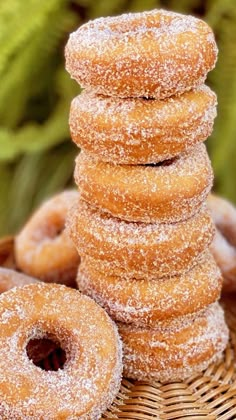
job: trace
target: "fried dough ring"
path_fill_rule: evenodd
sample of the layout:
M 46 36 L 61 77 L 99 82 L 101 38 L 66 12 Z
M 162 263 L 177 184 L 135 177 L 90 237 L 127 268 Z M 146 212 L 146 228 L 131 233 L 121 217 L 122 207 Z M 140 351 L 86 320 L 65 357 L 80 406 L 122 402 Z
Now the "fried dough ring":
M 124 356 L 123 359 L 125 377 L 139 380 L 153 380 L 162 382 L 183 380 L 192 375 L 199 373 L 208 367 L 208 365 L 219 360 L 228 342 L 228 329 L 225 322 L 223 310 L 218 303 L 214 303 L 204 310 L 192 315 L 174 319 L 169 321 L 158 322 L 155 328 L 136 327 L 135 324 L 118 324 L 119 332 L 123 341 Z
M 46 282 L 56 282 L 70 285 L 74 282 L 80 259 L 74 246 L 64 229 L 67 212 L 68 208 L 74 203 L 78 197 L 78 192 L 72 191 L 65 191 L 53 197 L 40 206 L 23 228 L 16 238 L 15 243 L 15 252 L 17 267 L 27 274 L 40 279 Z
M 213 180 L 213 174 L 211 164 L 204 144 L 200 144 L 170 161 L 163 162 L 160 166 L 148 166 L 118 165 L 102 162 L 95 159 L 83 152 L 79 154 L 76 161 L 75 178 L 81 197 L 95 207 L 123 220 L 150 223 L 174 223 L 187 219 L 192 216 L 198 211 L 211 189 Z
M 218 51 L 212 30 L 205 22 L 194 17 L 157 9 L 155 10 L 141 13 L 127 14 L 115 17 L 100 18 L 89 22 L 80 27 L 77 31 L 71 34 L 65 50 L 66 62 L 66 68 L 70 75 L 84 88 L 91 88 L 98 93 L 110 96 L 127 97 L 147 97 L 162 99 L 176 94 L 180 94 L 204 83 L 208 72 L 215 66 Z
M 236 292 L 236 248 L 231 245 L 218 229 L 217 229 L 212 243 L 210 248 L 215 259 L 222 273 L 224 279 L 223 286 L 223 292 Z
M 200 212 L 193 217 L 183 222 L 174 224 L 150 224 L 126 222 L 112 217 L 93 208 L 80 199 L 68 214 L 67 226 L 69 234 L 80 254 L 85 260 L 100 272 L 106 272 L 111 275 L 126 276 L 133 278 L 173 276 L 188 269 L 197 263 L 200 255 L 209 247 L 214 235 L 214 228 L 212 220 L 204 204 Z
M 208 250 L 193 268 L 187 272 L 179 276 L 153 280 L 146 279 L 140 280 L 123 277 L 112 276 L 107 272 L 100 273 L 92 266 L 82 260 L 78 271 L 77 282 L 78 287 L 81 292 L 91 297 L 106 310 L 111 317 L 116 321 L 127 323 L 133 323 L 137 326 L 150 326 L 155 325 L 157 321 L 161 321 L 180 316 L 196 312 L 204 308 L 219 299 L 222 286 L 222 276 L 210 252 Z
M 25 285 L 33 283 L 37 283 L 39 282 L 35 279 L 24 274 L 18 272 L 12 269 L 11 269 L 0 267 L 0 294 L 9 290 L 15 287 L 22 287 Z
M 210 194 L 207 201 L 207 204 L 210 210 L 215 224 L 220 231 L 230 244 L 236 248 L 236 207 L 229 201 L 222 197 L 218 196 L 214 194 Z
M 236 210 L 235 206 L 224 198 L 211 194 L 208 198 L 208 206 L 212 214 L 213 219 L 217 227 L 215 236 L 211 246 L 211 250 L 217 263 L 221 270 L 224 278 L 223 291 L 228 292 L 236 292 Z
M 72 101 L 70 112 L 70 130 L 73 141 L 84 150 L 103 161 L 119 164 L 144 164 L 157 163 L 174 157 L 200 142 L 205 141 L 212 131 L 214 119 L 216 115 L 216 95 L 206 86 L 204 85 L 194 90 L 162 101 L 129 98 L 123 99 L 107 97 L 84 91 Z
M 121 380 L 122 363 L 121 356 L 121 345 L 115 324 L 111 320 L 103 309 L 98 306 L 94 301 L 82 295 L 78 291 L 61 285 L 40 283 L 26 286 L 3 293 L 0 298 L 0 415 L 3 420 L 27 419 L 31 418 L 38 419 L 98 419 L 111 403 L 118 392 Z M 56 371 L 45 371 L 35 365 L 27 356 L 27 346 L 31 340 L 46 338 L 53 340 L 59 344 L 66 354 L 66 360 L 63 368 Z

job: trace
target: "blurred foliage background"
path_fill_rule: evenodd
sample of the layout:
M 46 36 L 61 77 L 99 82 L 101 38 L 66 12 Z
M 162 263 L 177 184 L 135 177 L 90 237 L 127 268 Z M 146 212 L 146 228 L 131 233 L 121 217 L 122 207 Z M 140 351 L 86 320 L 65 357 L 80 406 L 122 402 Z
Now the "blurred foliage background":
M 64 48 L 69 33 L 85 21 L 96 17 L 116 14 L 127 11 L 141 11 L 160 7 L 202 17 L 211 25 L 215 33 L 220 52 L 217 67 L 209 76 L 208 83 L 218 94 L 218 114 L 213 135 L 207 143 L 215 172 L 215 190 L 236 202 L 236 189 L 235 185 L 236 167 L 236 0 L 230 0 L 59 0 L 0 0 L 0 235 L 17 231 L 35 207 L 44 199 L 54 193 L 72 184 L 73 163 L 77 150 L 69 139 L 68 116 L 71 99 L 79 93 L 79 86 L 69 78 L 64 69 Z

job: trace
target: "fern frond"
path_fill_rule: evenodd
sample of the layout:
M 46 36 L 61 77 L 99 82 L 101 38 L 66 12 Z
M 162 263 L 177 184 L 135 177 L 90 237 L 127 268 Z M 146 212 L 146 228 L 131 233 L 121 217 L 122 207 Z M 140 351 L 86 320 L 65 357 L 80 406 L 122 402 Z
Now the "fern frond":
M 219 54 L 219 59 L 215 71 L 209 76 L 209 80 L 216 91 L 218 95 L 219 106 L 218 109 L 218 116 L 216 120 L 214 133 L 212 137 L 211 146 L 212 144 L 211 152 L 214 165 L 217 171 L 220 172 L 230 156 L 236 144 L 234 140 L 236 135 L 235 117 L 236 109 L 236 76 L 235 72 L 236 64 L 236 51 L 234 47 L 236 40 L 236 33 L 233 32 L 236 22 L 236 14 L 235 14 L 223 24 L 221 20 L 221 29 L 218 34 Z
M 52 60 L 60 42 L 65 33 L 72 27 L 75 22 L 75 17 L 69 10 L 62 14 L 60 10 L 55 14 L 53 22 L 45 22 L 45 26 L 41 34 L 36 34 L 29 42 L 27 46 L 21 53 L 17 55 L 11 64 L 9 70 L 2 75 L 0 95 L 0 120 L 1 124 L 11 128 L 15 127 L 21 120 L 25 110 L 28 99 L 33 96 L 38 85 L 38 80 L 47 80 L 41 75 L 50 74 L 50 67 L 55 69 L 55 65 Z M 54 72 L 51 70 L 51 77 L 53 78 Z
M 27 2 L 20 2 L 21 6 L 18 10 L 18 13 L 8 22 L 8 26 L 5 31 L 1 34 L 0 41 L 0 48 L 1 52 L 0 61 L 0 77 L 2 72 L 7 70 L 9 64 L 9 60 L 13 57 L 15 53 L 18 53 L 20 49 L 24 47 L 34 34 L 43 30 L 45 21 L 50 17 L 52 20 L 55 12 L 64 4 L 66 0 L 27 0 Z M 25 22 L 24 26 L 21 22 Z
M 24 152 L 35 152 L 41 150 L 46 150 L 54 145 L 64 141 L 67 138 L 69 138 L 68 121 L 68 115 L 67 113 L 69 105 L 69 101 L 64 100 L 58 104 L 52 114 L 43 125 L 35 123 L 28 123 L 22 128 L 15 131 L 4 129 L 0 129 L 0 160 L 5 161 L 15 159 L 16 157 Z
M 21 128 L 17 130 L 12 130 L 5 128 L 0 128 L 0 161 L 9 161 L 15 158 L 24 152 L 29 153 L 49 149 L 55 145 L 61 143 L 69 138 L 68 118 L 71 99 L 77 94 L 79 93 L 79 86 L 71 80 L 62 67 L 58 72 L 55 90 L 60 96 L 58 101 L 55 105 L 52 112 L 43 125 L 35 122 L 27 123 Z
M 75 152 L 74 147 L 69 142 L 52 150 L 46 154 L 42 152 L 23 156 L 16 167 L 8 193 L 9 199 L 9 207 L 11 211 L 9 215 L 9 232 L 16 232 L 22 225 L 32 212 L 34 208 L 38 206 L 42 201 L 58 191 L 66 187 L 71 180 L 73 171 L 73 163 Z
M 232 11 L 234 14 L 235 6 L 235 0 L 223 0 L 225 1 L 219 0 L 211 0 L 206 3 L 208 4 L 207 11 L 205 18 L 211 27 L 215 30 L 217 29 L 217 25 L 219 25 L 221 20 L 224 19 L 224 15 L 226 14 L 230 17 Z
M 208 77 L 209 82 L 218 95 L 218 116 L 216 120 L 213 134 L 209 140 L 209 149 L 215 174 L 216 182 L 216 190 L 232 200 L 236 202 L 236 190 L 234 181 L 236 173 L 235 169 L 236 149 L 236 127 L 235 123 L 236 107 L 236 52 L 235 48 L 236 38 L 236 12 L 234 2 L 228 0 L 221 4 L 221 2 L 212 2 L 212 8 L 207 15 L 208 21 L 214 25 L 217 40 L 219 48 L 219 59 L 215 70 Z
M 1 163 L 0 166 L 0 235 L 2 236 L 10 233 L 10 215 L 11 209 L 9 199 L 9 191 L 12 179 L 12 168 L 11 166 L 6 164 L 7 163 Z

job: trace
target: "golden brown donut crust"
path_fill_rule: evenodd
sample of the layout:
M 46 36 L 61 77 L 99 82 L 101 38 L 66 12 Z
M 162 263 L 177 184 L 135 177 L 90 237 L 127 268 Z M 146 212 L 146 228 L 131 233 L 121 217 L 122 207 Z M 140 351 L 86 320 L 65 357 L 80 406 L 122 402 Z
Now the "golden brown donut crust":
M 224 198 L 214 194 L 210 194 L 207 201 L 207 204 L 211 212 L 213 220 L 217 227 L 230 244 L 236 248 L 236 207 L 231 202 Z
M 40 283 L 19 288 L 3 293 L 0 298 L 0 417 L 4 420 L 27 419 L 41 420 L 68 419 L 98 419 L 111 403 L 118 391 L 120 386 L 122 366 L 121 355 L 121 346 L 116 327 L 104 310 L 97 305 L 94 301 L 84 296 L 75 290 L 61 285 Z M 38 338 L 49 338 L 59 343 L 61 347 L 66 353 L 66 361 L 62 369 L 55 371 L 45 371 L 35 365 L 27 356 L 26 347 L 29 341 Z
M 221 270 L 224 278 L 223 289 L 224 292 L 236 292 L 236 209 L 234 205 L 227 200 L 212 193 L 208 198 L 207 203 L 217 228 L 215 236 L 211 246 L 211 250 L 215 259 Z
M 68 215 L 67 225 L 68 231 L 80 255 L 101 272 L 107 271 L 112 275 L 125 276 L 137 278 L 172 276 L 187 270 L 196 263 L 199 257 L 209 246 L 213 238 L 214 228 L 212 220 L 204 205 L 199 213 L 184 222 L 173 224 L 150 224 L 126 222 L 99 211 L 80 199 Z
M 32 216 L 17 236 L 15 242 L 15 252 L 17 267 L 28 275 L 38 278 L 46 282 L 54 282 L 63 283 L 67 285 L 72 285 L 75 279 L 80 259 L 76 250 L 73 244 L 65 231 L 65 222 L 68 209 L 78 198 L 78 193 L 72 189 L 58 194 L 41 205 Z
M 22 287 L 28 284 L 34 283 L 38 283 L 39 282 L 35 279 L 22 273 L 20 273 L 12 269 L 11 269 L 0 267 L 0 294 L 9 290 L 15 287 Z
M 130 325 L 118 323 L 119 332 L 123 341 L 124 356 L 123 359 L 125 377 L 139 380 L 155 380 L 163 382 L 168 381 L 183 380 L 192 375 L 198 373 L 207 368 L 209 364 L 218 361 L 228 342 L 228 329 L 225 322 L 223 310 L 218 303 L 214 303 L 204 310 L 199 312 L 192 316 L 186 316 L 168 321 L 158 322 L 155 328 L 136 327 L 134 323 Z
M 179 93 L 180 94 L 204 83 L 208 72 L 215 66 L 218 51 L 212 30 L 205 22 L 194 17 L 157 9 L 155 10 L 141 13 L 127 14 L 115 17 L 100 18 L 82 25 L 77 31 L 71 34 L 65 50 L 66 62 L 66 68 L 70 75 L 84 88 L 91 88 L 98 93 L 110 96 L 127 97 L 150 97 L 160 99 Z
M 72 140 L 82 149 L 103 161 L 119 164 L 146 164 L 160 162 L 178 155 L 196 144 L 205 140 L 212 132 L 214 119 L 216 115 L 216 94 L 204 85 L 196 89 L 179 96 L 169 98 L 161 101 L 155 100 L 146 100 L 142 98 L 127 98 L 105 97 L 101 95 L 97 95 L 90 91 L 84 91 L 72 101 L 69 121 Z
M 213 255 L 217 264 L 220 268 L 224 279 L 223 286 L 223 292 L 236 292 L 236 248 L 231 245 L 218 229 L 217 229 L 212 243 L 210 248 Z
M 175 223 L 186 219 L 192 216 L 198 211 L 211 189 L 213 180 L 213 173 L 210 161 L 204 144 L 199 144 L 189 151 L 175 158 L 160 165 L 152 166 L 117 165 L 103 162 L 93 158 L 82 151 L 76 159 L 75 178 L 81 197 L 90 204 L 123 220 L 150 223 Z
M 208 250 L 191 270 L 179 276 L 160 279 L 131 279 L 124 277 L 111 276 L 108 272 L 98 272 L 95 267 L 82 260 L 79 269 L 77 277 L 77 284 L 80 291 L 85 294 L 91 297 L 106 310 L 111 317 L 116 321 L 127 323 L 133 323 L 137 326 L 148 325 L 155 325 L 157 321 L 160 321 L 196 312 L 204 308 L 219 299 L 222 286 L 222 276 L 211 254 Z

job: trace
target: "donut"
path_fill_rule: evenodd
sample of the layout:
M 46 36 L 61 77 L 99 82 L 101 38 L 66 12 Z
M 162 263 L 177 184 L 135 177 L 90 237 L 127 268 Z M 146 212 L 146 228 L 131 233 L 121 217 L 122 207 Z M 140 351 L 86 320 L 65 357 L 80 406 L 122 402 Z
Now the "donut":
M 103 161 L 118 164 L 145 164 L 156 163 L 173 158 L 196 144 L 205 140 L 212 132 L 214 119 L 216 115 L 216 95 L 206 86 L 204 85 L 180 96 L 172 97 L 161 101 L 155 100 L 146 100 L 142 98 L 133 98 L 121 99 L 101 96 L 89 91 L 84 91 L 72 101 L 69 121 L 72 140 L 82 149 Z
M 210 248 L 216 262 L 220 268 L 224 279 L 223 286 L 223 292 L 236 292 L 236 248 L 231 245 L 221 233 L 217 228 L 216 232 L 212 243 Z
M 186 219 L 192 216 L 198 211 L 211 189 L 213 180 L 213 173 L 210 161 L 204 144 L 199 144 L 192 149 L 171 160 L 155 165 L 117 165 L 100 161 L 83 152 L 79 154 L 76 160 L 75 175 L 75 181 L 78 186 L 81 198 L 98 208 L 105 211 L 118 218 L 129 221 L 151 223 L 175 223 Z
M 6 292 L 0 296 L 0 416 L 2 420 L 29 419 L 99 419 L 102 413 L 111 404 L 119 389 L 122 369 L 121 344 L 116 327 L 104 310 L 97 305 L 94 301 L 75 290 L 62 285 L 41 283 L 29 285 Z M 46 338 L 58 343 L 64 351 L 66 356 L 65 365 L 56 371 L 46 371 L 34 364 L 27 354 L 27 346 L 31 340 Z
M 0 266 L 3 267 L 7 268 L 11 268 L 15 267 L 14 252 L 14 237 L 12 236 L 6 236 L 0 239 Z
M 82 260 L 78 273 L 77 280 L 78 289 L 83 293 L 91 297 L 106 310 L 111 317 L 116 321 L 127 323 L 133 323 L 137 326 L 151 326 L 160 321 L 196 312 L 219 299 L 222 286 L 222 276 L 209 250 L 207 250 L 197 264 L 189 271 L 179 276 L 160 279 L 132 279 L 109 275 L 109 272 L 99 272 L 92 266 L 87 264 Z
M 236 292 L 236 209 L 234 205 L 227 200 L 214 194 L 210 194 L 207 203 L 217 228 L 215 236 L 211 246 L 211 250 L 217 263 L 221 270 L 224 278 L 223 289 L 224 292 Z
M 61 193 L 53 197 L 47 201 L 36 211 L 17 236 L 15 242 L 15 254 L 17 267 L 28 275 L 35 277 L 47 282 L 63 283 L 67 285 L 72 285 L 76 277 L 79 261 L 79 256 L 73 244 L 65 231 L 65 221 L 68 209 L 78 197 L 78 192 L 70 190 Z
M 232 246 L 236 247 L 236 207 L 230 202 L 224 198 L 221 197 L 214 194 L 210 194 L 208 198 L 207 203 L 212 215 L 215 224 L 220 231 L 227 240 Z
M 16 270 L 0 267 L 0 294 L 9 290 L 15 287 L 22 287 L 25 285 L 33 283 L 37 283 L 39 282 L 35 279 L 24 274 L 14 271 Z
M 65 49 L 66 67 L 72 78 L 76 80 L 83 88 L 91 88 L 97 93 L 110 96 L 127 97 L 140 97 L 161 99 L 185 92 L 204 83 L 208 72 L 215 67 L 218 52 L 212 29 L 204 22 L 194 17 L 157 9 L 156 10 L 140 13 L 125 14 L 115 17 L 100 18 L 89 22 L 81 26 L 78 30 L 71 34 Z
M 153 380 L 162 382 L 183 380 L 194 374 L 198 374 L 209 366 L 211 363 L 216 362 L 220 359 L 228 341 L 228 329 L 225 322 L 223 310 L 218 303 L 214 303 L 204 310 L 189 316 L 178 318 L 168 321 L 158 322 L 154 328 L 142 327 L 138 327 L 134 324 L 118 324 L 119 332 L 123 341 L 123 347 L 124 355 L 123 360 L 125 377 L 140 380 Z
M 126 222 L 111 216 L 92 207 L 80 198 L 68 214 L 67 225 L 68 233 L 73 241 L 79 253 L 86 263 L 95 267 L 99 272 L 106 272 L 113 275 L 137 278 L 173 276 L 188 269 L 197 263 L 200 255 L 209 247 L 214 235 L 214 225 L 205 204 L 195 216 L 181 223 L 169 224 L 153 224 Z

